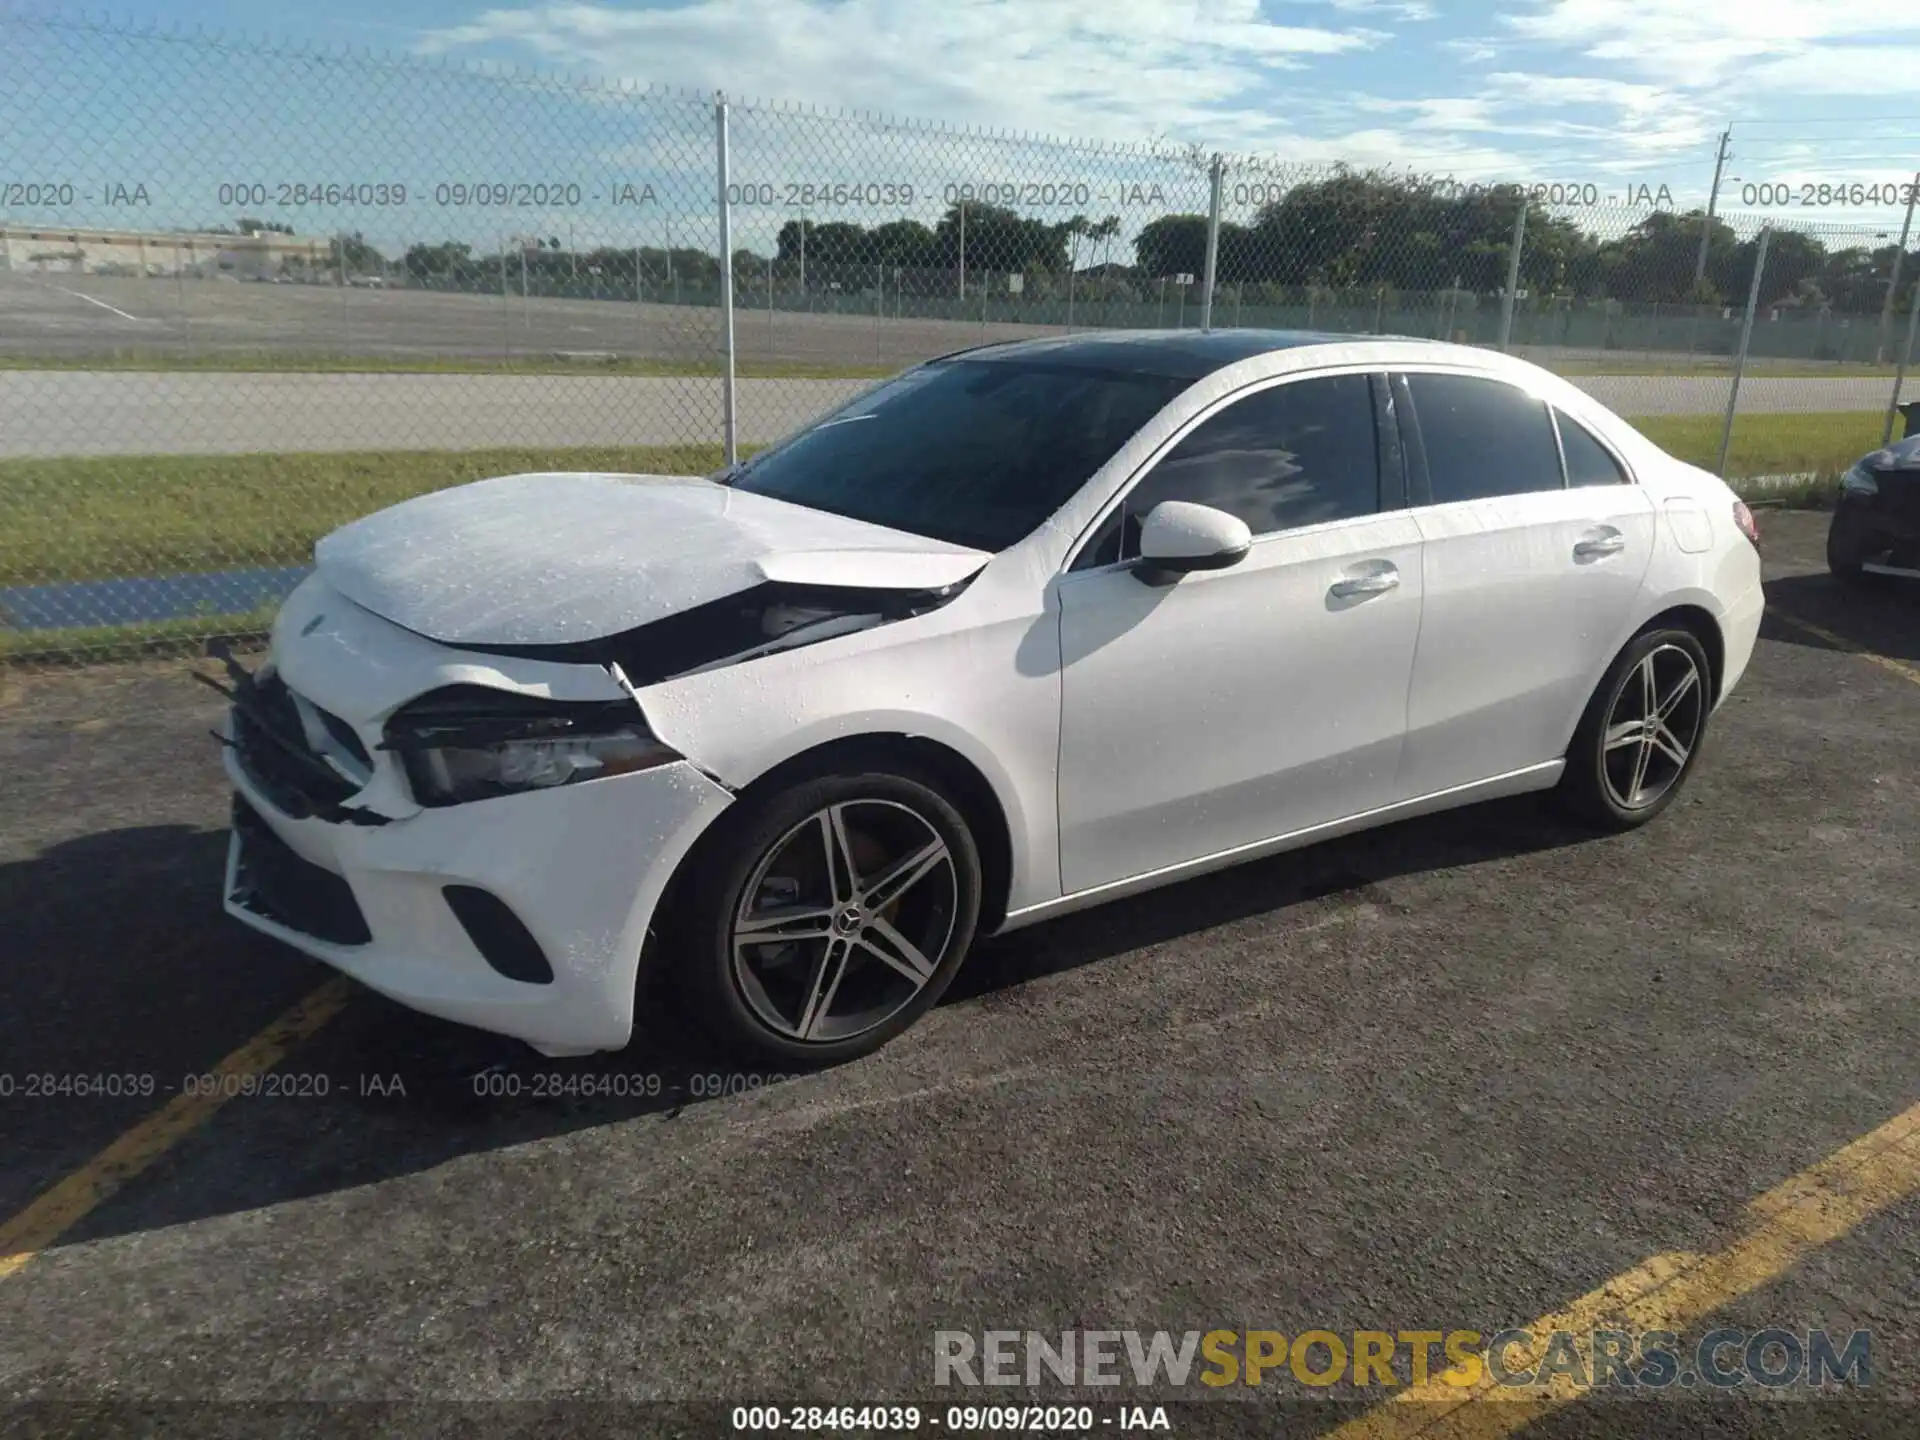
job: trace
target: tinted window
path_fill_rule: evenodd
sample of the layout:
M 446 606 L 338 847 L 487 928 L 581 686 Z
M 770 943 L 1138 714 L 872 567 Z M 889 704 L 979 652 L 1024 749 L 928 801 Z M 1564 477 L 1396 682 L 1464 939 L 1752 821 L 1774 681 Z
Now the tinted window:
M 1372 396 L 1367 375 L 1314 378 L 1275 386 L 1229 405 L 1184 437 L 1126 497 L 1124 508 L 1130 530 L 1157 504 L 1168 499 L 1211 505 L 1243 519 L 1255 536 L 1378 511 L 1380 482 Z M 1107 552 L 1101 560 L 1113 560 L 1111 539 L 1103 535 Z
M 1419 432 L 1424 448 L 1434 504 L 1563 488 L 1559 451 L 1545 403 L 1506 383 L 1472 376 L 1412 373 L 1408 378 Z
M 1561 411 L 1555 410 L 1565 462 L 1568 485 L 1587 486 L 1627 483 L 1627 477 L 1609 452 L 1584 428 Z
M 897 378 L 745 465 L 730 481 L 740 489 L 946 541 L 997 552 L 1035 530 L 1187 382 L 1181 379 L 1005 361 L 955 360 L 928 365 Z

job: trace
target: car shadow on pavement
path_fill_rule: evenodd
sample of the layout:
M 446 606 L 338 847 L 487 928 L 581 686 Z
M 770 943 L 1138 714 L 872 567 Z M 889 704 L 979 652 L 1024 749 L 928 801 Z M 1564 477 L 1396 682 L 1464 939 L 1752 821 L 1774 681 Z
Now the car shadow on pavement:
M 1868 584 L 1843 584 L 1824 572 L 1783 577 L 1766 583 L 1768 610 L 1760 633 L 1765 640 L 1819 649 L 1837 648 L 1829 641 L 1791 622 L 1795 620 L 1813 624 L 1838 636 L 1859 649 L 1908 663 L 1920 662 L 1920 582 L 1887 577 Z
M 414 1175 L 462 1157 L 652 1115 L 670 1124 L 695 1106 L 733 1104 L 792 1077 L 744 1072 L 649 988 L 632 1043 L 621 1053 L 547 1061 L 516 1042 L 422 1016 L 357 987 L 344 1010 L 283 1060 L 273 1074 L 307 1082 L 296 1095 L 243 1094 L 229 1100 L 204 1127 L 65 1234 L 62 1245 L 175 1225 Z M 223 873 L 225 833 L 148 827 L 85 837 L 0 869 L 0 897 L 17 897 L 0 1050 L 48 1072 L 150 1074 L 179 1094 L 174 1077 L 200 1076 L 332 972 L 228 920 L 215 905 Z M 943 1003 L 992 1005 L 1021 985 L 1147 946 L 1315 902 L 1393 904 L 1380 887 L 1393 877 L 1574 844 L 1590 838 L 1537 797 L 1521 797 L 1411 821 L 1223 871 L 982 943 Z M 8 1153 L 40 1157 L 28 1194 L 5 1193 L 3 1218 L 164 1103 L 165 1090 L 148 1099 L 14 1103 L 0 1129 Z

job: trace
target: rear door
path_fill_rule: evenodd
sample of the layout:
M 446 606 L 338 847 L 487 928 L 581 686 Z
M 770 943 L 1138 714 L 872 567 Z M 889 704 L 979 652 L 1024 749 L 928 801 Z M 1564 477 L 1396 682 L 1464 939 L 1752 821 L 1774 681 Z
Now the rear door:
M 1403 772 L 1410 795 L 1431 794 L 1558 759 L 1627 622 L 1651 560 L 1655 537 L 1653 506 L 1616 455 L 1569 416 L 1505 380 L 1477 374 L 1435 371 L 1401 374 L 1393 380 L 1404 424 L 1416 521 L 1422 538 L 1424 609 L 1410 692 Z

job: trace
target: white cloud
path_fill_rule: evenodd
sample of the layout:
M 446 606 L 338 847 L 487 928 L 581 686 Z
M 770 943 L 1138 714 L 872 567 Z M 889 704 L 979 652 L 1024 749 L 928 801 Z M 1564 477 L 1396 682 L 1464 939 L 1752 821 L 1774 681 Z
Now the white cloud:
M 1155 0 L 941 0 L 694 0 L 667 9 L 625 9 L 593 2 L 494 9 L 428 38 L 423 48 L 442 51 L 503 44 L 525 48 L 551 66 L 652 79 L 760 99 L 776 98 L 993 127 L 1085 135 L 1092 126 L 1111 136 L 1216 136 L 1223 112 L 1259 116 L 1276 72 L 1296 72 L 1316 59 L 1376 47 L 1391 37 L 1377 30 L 1348 25 L 1285 25 L 1263 19 L 1261 0 L 1193 0 L 1174 6 Z M 1261 130 L 1279 134 L 1285 123 L 1267 115 Z M 1394 7 L 1365 4 L 1366 14 L 1388 14 Z
M 1790 61 L 1806 65 L 1808 74 L 1824 73 L 1834 42 L 1871 41 L 1881 45 L 1898 36 L 1920 34 L 1920 13 L 1903 0 L 1746 0 L 1728 6 L 1693 0 L 1533 0 L 1530 11 L 1504 18 L 1515 35 L 1547 45 L 1573 49 L 1592 60 L 1611 62 L 1678 89 L 1703 90 L 1732 81 L 1751 91 L 1757 63 Z

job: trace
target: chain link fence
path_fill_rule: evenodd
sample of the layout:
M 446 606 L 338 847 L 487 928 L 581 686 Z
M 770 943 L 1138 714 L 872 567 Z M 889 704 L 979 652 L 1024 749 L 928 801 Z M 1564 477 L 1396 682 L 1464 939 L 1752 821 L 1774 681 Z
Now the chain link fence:
M 1912 342 L 1911 186 L 1805 202 L 1785 184 L 1744 187 L 1773 208 L 1705 217 L 1706 183 L 1494 185 L 1159 145 L 1074 142 L 342 52 L 323 52 L 0 11 L 0 45 L 14 89 L 0 167 L 0 658 L 89 658 L 258 632 L 331 527 L 407 496 L 486 475 L 563 468 L 699 474 L 783 434 L 888 372 L 971 344 L 1102 327 L 1250 326 L 1431 337 L 1511 350 L 1573 377 L 1674 450 L 1737 477 L 1830 471 L 1880 440 Z

